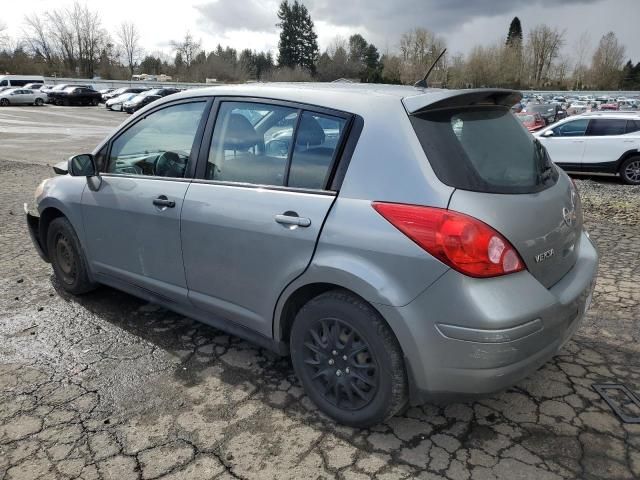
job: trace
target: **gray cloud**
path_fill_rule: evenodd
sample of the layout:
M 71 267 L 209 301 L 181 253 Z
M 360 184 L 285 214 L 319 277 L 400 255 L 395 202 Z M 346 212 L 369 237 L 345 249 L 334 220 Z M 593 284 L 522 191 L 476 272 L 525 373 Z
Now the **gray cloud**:
M 212 34 L 221 34 L 232 31 L 246 30 L 256 32 L 273 32 L 276 28 L 277 18 L 276 14 L 277 8 L 277 3 L 258 0 L 218 0 L 214 2 L 200 5 L 194 7 L 200 15 L 198 22 L 200 28 Z
M 509 23 L 515 14 L 521 18 L 525 32 L 537 24 L 545 23 L 566 31 L 566 49 L 570 51 L 583 31 L 593 32 L 592 47 L 596 45 L 600 36 L 612 29 L 627 47 L 627 56 L 634 58 L 640 57 L 640 45 L 637 41 L 637 28 L 635 20 L 640 12 L 640 0 L 302 0 L 309 10 L 321 37 L 326 41 L 339 31 L 361 33 L 383 51 L 396 48 L 401 34 L 415 27 L 426 28 L 444 37 L 451 51 L 466 53 L 476 44 L 490 44 L 505 37 Z M 212 35 L 224 35 L 229 32 L 248 31 L 276 34 L 277 10 L 280 0 L 217 0 L 194 7 L 199 14 L 198 24 L 202 31 Z
M 335 25 L 361 25 L 371 32 L 381 32 L 387 35 L 398 35 L 415 26 L 421 26 L 440 34 L 444 34 L 472 19 L 479 17 L 491 17 L 517 13 L 522 8 L 537 5 L 543 8 L 556 5 L 583 4 L 597 3 L 599 0 L 533 0 L 382 0 L 305 0 L 315 20 L 323 20 Z

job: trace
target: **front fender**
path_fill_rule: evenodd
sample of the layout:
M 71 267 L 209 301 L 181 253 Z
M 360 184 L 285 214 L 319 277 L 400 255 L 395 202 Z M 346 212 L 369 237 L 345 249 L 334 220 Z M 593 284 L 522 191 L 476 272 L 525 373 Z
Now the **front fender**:
M 85 244 L 84 226 L 83 225 L 81 204 L 83 192 L 87 184 L 86 177 L 73 177 L 69 175 L 62 175 L 47 180 L 42 189 L 42 192 L 36 197 L 37 209 L 40 216 L 40 222 L 49 216 L 46 212 L 50 209 L 54 209 L 60 211 L 69 221 L 72 225 L 81 243 Z

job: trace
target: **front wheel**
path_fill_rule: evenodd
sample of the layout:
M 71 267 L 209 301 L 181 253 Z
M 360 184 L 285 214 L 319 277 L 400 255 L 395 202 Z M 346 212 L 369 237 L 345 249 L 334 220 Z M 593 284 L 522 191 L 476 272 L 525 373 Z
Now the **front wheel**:
M 56 277 L 65 291 L 76 295 L 88 292 L 94 289 L 96 285 L 90 281 L 86 259 L 78 238 L 70 222 L 64 217 L 57 217 L 50 223 L 47 233 L 47 251 Z
M 99 104 L 99 100 L 95 98 L 91 100 L 91 105 L 94 106 L 98 106 Z
M 9 100 L 5 98 L 1 99 L 0 100 L 0 106 L 8 106 L 9 104 Z
M 408 383 L 401 348 L 393 333 L 382 317 L 367 302 L 344 290 L 331 290 L 312 299 L 297 313 L 291 332 L 290 345 L 293 367 L 307 394 L 320 409 L 338 422 L 355 427 L 369 427 L 384 421 L 402 410 L 408 401 Z
M 620 167 L 619 172 L 624 183 L 632 185 L 640 185 L 640 156 L 634 156 L 624 161 Z

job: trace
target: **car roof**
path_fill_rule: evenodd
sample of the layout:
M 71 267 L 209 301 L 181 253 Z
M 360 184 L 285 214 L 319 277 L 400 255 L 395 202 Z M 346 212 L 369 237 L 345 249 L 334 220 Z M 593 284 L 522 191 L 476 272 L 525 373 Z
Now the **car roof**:
M 310 104 L 340 110 L 352 111 L 356 113 L 360 110 L 365 109 L 372 99 L 391 102 L 402 101 L 408 112 L 413 113 L 430 105 L 444 101 L 450 98 L 461 96 L 468 97 L 480 96 L 485 97 L 492 94 L 503 96 L 515 96 L 519 101 L 521 94 L 512 90 L 496 89 L 485 89 L 453 90 L 433 88 L 421 88 L 410 86 L 379 84 L 338 82 L 334 83 L 291 83 L 280 82 L 276 83 L 256 83 L 233 85 L 224 85 L 191 89 L 167 97 L 163 102 L 168 102 L 183 98 L 203 96 L 235 96 L 264 98 Z

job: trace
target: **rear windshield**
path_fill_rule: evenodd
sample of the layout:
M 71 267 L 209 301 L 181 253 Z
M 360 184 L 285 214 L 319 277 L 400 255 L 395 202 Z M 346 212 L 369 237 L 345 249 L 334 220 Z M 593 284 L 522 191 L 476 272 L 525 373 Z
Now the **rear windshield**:
M 540 142 L 529 134 L 507 107 L 489 106 L 474 106 L 461 108 L 436 110 L 412 115 L 411 121 L 434 172 L 443 183 L 459 189 L 491 193 L 532 193 L 546 189 L 557 182 L 558 173 Z

